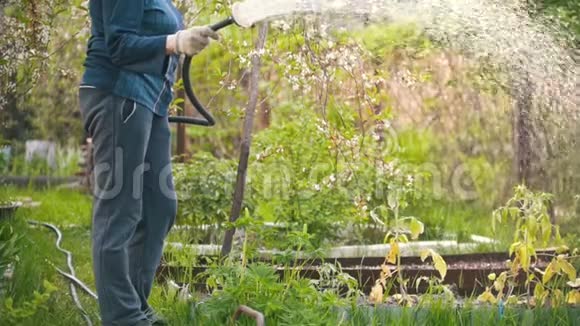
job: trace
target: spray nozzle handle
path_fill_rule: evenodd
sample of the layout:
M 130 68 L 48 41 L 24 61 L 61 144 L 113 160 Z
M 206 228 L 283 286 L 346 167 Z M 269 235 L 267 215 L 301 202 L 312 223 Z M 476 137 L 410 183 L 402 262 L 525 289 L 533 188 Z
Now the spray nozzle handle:
M 226 19 L 212 25 L 210 25 L 210 28 L 215 31 L 221 30 L 222 29 L 233 24 L 237 24 L 233 16 L 231 16 Z

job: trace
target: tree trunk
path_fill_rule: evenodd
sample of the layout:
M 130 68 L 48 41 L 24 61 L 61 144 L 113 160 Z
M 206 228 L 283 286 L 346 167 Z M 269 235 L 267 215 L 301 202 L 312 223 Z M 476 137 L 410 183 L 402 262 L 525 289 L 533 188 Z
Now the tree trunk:
M 250 78 L 249 95 L 249 102 L 246 111 L 241 143 L 240 158 L 238 168 L 236 184 L 234 192 L 233 203 L 230 218 L 230 222 L 234 222 L 240 217 L 243 204 L 250 151 L 255 113 L 258 102 L 259 92 L 259 83 L 261 64 L 261 57 L 259 53 L 264 49 L 268 31 L 268 23 L 263 23 L 260 28 L 258 39 L 256 45 L 256 53 L 252 58 L 252 69 Z M 235 231 L 235 228 L 227 229 L 222 248 L 222 256 L 227 256 L 230 252 L 232 248 L 232 242 Z

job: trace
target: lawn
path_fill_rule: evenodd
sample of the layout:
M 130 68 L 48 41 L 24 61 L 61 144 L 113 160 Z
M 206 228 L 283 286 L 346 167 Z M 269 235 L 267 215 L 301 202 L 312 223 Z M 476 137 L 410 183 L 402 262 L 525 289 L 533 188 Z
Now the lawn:
M 1 188 L 0 198 L 14 197 L 29 197 L 41 203 L 37 208 L 23 208 L 18 211 L 15 219 L 1 222 L 1 226 L 10 225 L 21 238 L 18 242 L 18 256 L 13 278 L 7 283 L 6 298 L 12 298 L 14 309 L 36 310 L 34 314 L 29 316 L 19 311 L 8 312 L 5 305 L 0 306 L 0 325 L 47 325 L 81 325 L 85 322 L 72 300 L 67 281 L 56 271 L 56 267 L 67 271 L 66 256 L 55 248 L 56 235 L 50 229 L 29 225 L 26 220 L 33 220 L 51 223 L 60 228 L 63 234 L 62 247 L 72 252 L 74 265 L 78 278 L 94 289 L 90 249 L 90 216 L 91 206 L 89 196 L 75 191 L 65 190 L 36 191 L 12 188 Z M 160 287 L 155 289 L 151 302 L 167 315 L 172 325 L 186 325 L 186 321 L 180 318 L 178 302 L 168 302 Z M 91 297 L 80 291 L 79 296 L 83 306 L 94 322 L 98 321 L 98 306 Z M 46 303 L 32 309 L 34 292 L 43 293 L 47 292 L 46 281 L 56 288 Z M 187 313 L 187 307 L 183 305 L 182 313 Z M 20 317 L 15 315 L 25 315 Z

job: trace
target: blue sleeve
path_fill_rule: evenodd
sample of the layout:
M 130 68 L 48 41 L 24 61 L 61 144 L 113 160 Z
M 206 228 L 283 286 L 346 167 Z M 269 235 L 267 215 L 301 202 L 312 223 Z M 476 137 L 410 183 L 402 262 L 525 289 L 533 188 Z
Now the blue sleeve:
M 102 4 L 105 38 L 109 54 L 113 63 L 122 68 L 138 72 L 159 75 L 164 75 L 167 68 L 166 41 L 167 35 L 153 36 L 142 36 L 138 34 L 144 14 L 144 4 L 145 0 L 103 0 Z

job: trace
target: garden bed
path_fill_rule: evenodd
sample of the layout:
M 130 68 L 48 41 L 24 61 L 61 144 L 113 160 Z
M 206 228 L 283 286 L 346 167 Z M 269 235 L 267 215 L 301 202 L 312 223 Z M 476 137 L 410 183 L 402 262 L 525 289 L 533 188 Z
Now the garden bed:
M 510 257 L 505 253 L 475 253 L 468 254 L 444 255 L 444 259 L 447 263 L 447 274 L 445 278 L 445 284 L 452 284 L 459 295 L 470 295 L 484 291 L 488 275 L 494 273 L 498 275 L 507 270 L 506 262 Z M 355 278 L 363 291 L 367 294 L 380 277 L 385 257 L 355 257 L 353 258 L 297 259 L 294 265 L 294 269 L 300 276 L 311 279 L 320 279 L 320 267 L 325 263 L 329 263 L 341 266 L 341 271 Z M 170 278 L 178 280 L 201 275 L 209 269 L 205 263 L 212 259 L 200 257 L 196 266 L 177 266 L 163 262 L 158 271 L 158 278 L 165 280 Z M 401 257 L 401 270 L 405 278 L 414 281 L 422 277 L 430 278 L 439 276 L 437 271 L 430 263 L 421 261 L 420 257 Z M 546 251 L 538 254 L 538 258 L 533 267 L 544 268 L 548 265 L 550 258 L 543 255 L 554 252 Z M 278 265 L 271 259 L 261 259 L 260 261 L 272 263 L 279 276 L 283 277 L 290 268 Z M 410 293 L 424 293 L 427 289 L 427 283 L 423 286 L 409 287 Z M 196 284 L 196 288 L 201 291 L 207 290 L 203 276 Z M 519 277 L 525 279 L 523 272 Z
M 325 235 L 325 240 L 332 243 L 332 245 L 337 246 L 347 247 L 353 250 L 363 245 L 365 250 L 371 249 L 374 244 L 379 251 L 385 236 L 388 232 L 388 228 L 379 225 L 371 224 L 358 224 L 335 222 L 330 227 L 333 231 Z M 223 238 L 226 230 L 223 225 L 215 224 L 206 224 L 197 226 L 189 225 L 177 225 L 173 227 L 171 233 L 174 239 L 185 244 L 208 244 L 223 243 Z M 463 234 L 459 236 L 449 232 L 443 232 L 434 236 L 422 238 L 430 241 L 422 241 L 427 244 L 432 245 L 436 242 L 444 246 L 448 246 L 460 244 L 461 249 L 470 249 L 475 246 L 481 244 L 487 244 L 491 245 L 499 243 L 498 241 L 487 237 L 473 234 Z M 289 232 L 297 230 L 301 230 L 303 226 L 295 223 L 264 222 L 260 224 L 260 228 L 283 237 Z M 356 252 L 353 256 L 360 256 Z

